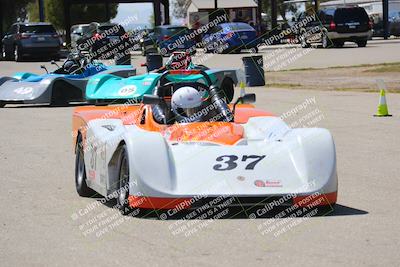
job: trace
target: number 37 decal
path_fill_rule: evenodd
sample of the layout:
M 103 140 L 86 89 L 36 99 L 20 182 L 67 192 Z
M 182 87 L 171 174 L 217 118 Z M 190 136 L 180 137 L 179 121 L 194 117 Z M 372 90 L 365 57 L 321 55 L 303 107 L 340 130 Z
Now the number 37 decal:
M 216 158 L 216 161 L 222 163 L 215 164 L 213 167 L 214 170 L 221 171 L 225 171 L 235 169 L 238 165 L 237 161 L 239 160 L 239 157 L 235 155 L 224 155 Z M 243 155 L 240 161 L 243 162 L 248 162 L 248 163 L 245 168 L 247 170 L 253 170 L 256 165 L 267 156 L 263 155 L 262 156 L 256 155 Z

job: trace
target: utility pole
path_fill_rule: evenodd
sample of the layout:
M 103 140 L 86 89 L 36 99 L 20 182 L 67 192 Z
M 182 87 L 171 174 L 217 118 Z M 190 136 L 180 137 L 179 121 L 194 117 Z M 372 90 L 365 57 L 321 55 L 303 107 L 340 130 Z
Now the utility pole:
M 38 0 L 39 14 L 39 18 L 40 22 L 44 22 L 45 21 L 44 6 L 44 0 Z
M 383 14 L 383 25 L 384 35 L 384 39 L 388 39 L 389 35 L 389 25 L 388 21 L 389 5 L 388 0 L 382 0 Z

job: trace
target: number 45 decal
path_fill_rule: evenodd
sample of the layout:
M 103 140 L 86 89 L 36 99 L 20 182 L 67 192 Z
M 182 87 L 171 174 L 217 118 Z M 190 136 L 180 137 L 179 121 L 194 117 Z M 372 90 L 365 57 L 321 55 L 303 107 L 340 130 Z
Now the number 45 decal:
M 216 161 L 221 162 L 223 163 L 221 164 L 215 164 L 212 169 L 219 171 L 223 171 L 235 169 L 238 165 L 236 162 L 239 158 L 238 156 L 234 155 L 224 155 L 216 158 Z M 249 162 L 245 168 L 247 170 L 253 170 L 257 163 L 259 162 L 267 156 L 263 155 L 261 156 L 256 155 L 243 155 L 241 161 L 244 162 L 248 161 L 252 159 L 254 160 L 250 162 Z

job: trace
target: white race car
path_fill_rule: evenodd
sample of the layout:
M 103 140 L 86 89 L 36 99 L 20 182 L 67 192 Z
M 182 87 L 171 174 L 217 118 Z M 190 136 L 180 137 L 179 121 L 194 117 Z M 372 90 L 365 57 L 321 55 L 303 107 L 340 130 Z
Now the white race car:
M 338 186 L 334 140 L 328 130 L 317 128 L 303 128 L 291 129 L 281 119 L 250 104 L 255 101 L 255 94 L 247 94 L 239 98 L 234 105 L 227 105 L 219 89 L 213 85 L 205 72 L 197 70 L 170 71 L 167 75 L 183 75 L 201 73 L 208 82 L 168 82 L 157 87 L 152 95 L 145 95 L 140 106 L 129 106 L 99 107 L 89 106 L 76 108 L 73 117 L 73 127 L 76 134 L 74 140 L 76 156 L 76 188 L 79 196 L 90 196 L 96 192 L 104 196 L 114 194 L 119 208 L 124 214 L 135 208 L 168 210 L 176 208 L 193 209 L 222 196 L 232 196 L 236 200 L 230 206 L 239 205 L 243 207 L 263 206 L 272 202 L 285 206 L 332 206 L 336 203 Z

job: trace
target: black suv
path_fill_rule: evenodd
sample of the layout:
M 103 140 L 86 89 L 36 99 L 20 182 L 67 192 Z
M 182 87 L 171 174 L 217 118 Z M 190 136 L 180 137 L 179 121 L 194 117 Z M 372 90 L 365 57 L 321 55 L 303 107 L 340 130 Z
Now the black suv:
M 365 47 L 372 34 L 372 24 L 364 8 L 353 6 L 343 6 L 341 7 L 331 7 L 319 10 L 314 20 L 310 21 L 306 19 L 310 17 L 306 12 L 301 13 L 297 19 L 297 22 L 306 21 L 305 27 L 301 28 L 298 36 L 301 43 L 302 47 L 309 47 L 313 43 L 322 43 L 322 47 L 326 48 L 331 46 L 338 47 L 342 47 L 346 41 L 355 42 L 360 47 Z
M 59 58 L 61 39 L 52 25 L 48 23 L 14 23 L 6 34 L 2 41 L 2 57 L 7 60 L 21 61 L 26 56 L 37 56 L 55 59 Z

